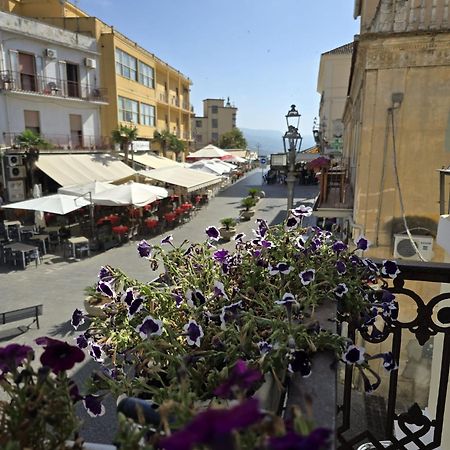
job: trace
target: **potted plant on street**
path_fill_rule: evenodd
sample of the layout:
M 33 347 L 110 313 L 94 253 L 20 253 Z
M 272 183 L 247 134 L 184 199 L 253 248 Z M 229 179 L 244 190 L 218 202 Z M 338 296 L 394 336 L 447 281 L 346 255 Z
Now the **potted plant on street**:
M 241 220 L 250 220 L 250 219 L 254 214 L 255 213 L 254 209 L 253 209 L 256 204 L 256 200 L 254 198 L 250 197 L 245 197 L 241 202 L 241 206 L 245 208 L 240 212 L 240 216 Z
M 256 203 L 257 202 L 258 202 L 261 196 L 261 189 L 257 188 L 250 188 L 248 192 L 248 196 L 254 199 Z
M 229 218 L 224 218 L 220 220 L 222 227 L 219 229 L 221 237 L 224 241 L 229 241 L 236 233 L 236 220 L 233 218 L 231 218 L 227 217 Z

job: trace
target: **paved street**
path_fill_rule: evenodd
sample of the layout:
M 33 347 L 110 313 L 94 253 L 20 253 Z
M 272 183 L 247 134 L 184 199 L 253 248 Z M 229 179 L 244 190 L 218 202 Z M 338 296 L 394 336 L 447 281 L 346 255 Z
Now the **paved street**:
M 2 345 L 11 342 L 31 344 L 37 337 L 46 335 L 71 341 L 74 334 L 69 322 L 72 313 L 75 308 L 82 308 L 85 288 L 95 283 L 99 269 L 102 265 L 108 264 L 120 268 L 130 276 L 140 281 L 149 281 L 157 275 L 150 270 L 146 261 L 139 258 L 136 249 L 137 243 L 133 242 L 83 260 L 70 262 L 61 260 L 55 263 L 51 263 L 55 259 L 44 258 L 43 264 L 37 267 L 31 265 L 24 271 L 16 271 L 0 274 L 1 310 L 5 311 L 43 303 L 45 312 L 40 319 L 41 329 L 37 330 L 34 326 L 24 334 L 17 335 L 15 323 L 0 327 L 0 341 Z M 227 217 L 238 217 L 241 199 L 246 195 L 250 187 L 261 187 L 267 195 L 258 203 L 255 218 L 264 218 L 270 223 L 277 223 L 284 219 L 286 204 L 286 185 L 262 185 L 262 170 L 255 170 L 246 177 L 220 193 L 189 222 L 171 231 L 174 237 L 174 244 L 180 243 L 185 239 L 195 242 L 205 239 L 205 228 L 210 225 L 219 225 L 220 219 Z M 114 433 L 114 427 L 109 416 L 96 419 L 93 427 L 88 426 L 82 435 L 95 442 L 110 441 Z M 317 186 L 296 186 L 295 203 L 309 203 L 317 194 Z M 83 367 L 74 375 L 78 379 L 83 379 L 95 366 L 93 362 L 86 360 Z M 238 224 L 237 231 L 242 231 L 250 236 L 255 220 Z M 159 243 L 161 235 L 148 241 Z

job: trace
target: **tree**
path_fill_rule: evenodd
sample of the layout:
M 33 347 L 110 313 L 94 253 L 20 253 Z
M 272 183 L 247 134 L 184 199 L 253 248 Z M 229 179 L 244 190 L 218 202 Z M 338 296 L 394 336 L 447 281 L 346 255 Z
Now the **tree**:
M 247 142 L 242 132 L 239 128 L 233 128 L 233 129 L 223 134 L 220 138 L 219 143 L 219 147 L 223 149 L 239 148 L 245 150 L 247 147 Z
M 136 126 L 129 126 L 121 124 L 118 129 L 112 131 L 112 138 L 113 142 L 118 143 L 125 154 L 125 163 L 128 164 L 129 154 L 129 148 L 131 143 L 137 139 L 138 133 Z
M 184 151 L 184 145 L 182 141 L 178 139 L 175 135 L 171 133 L 167 130 L 160 131 L 162 132 L 154 131 L 154 139 L 160 146 L 162 150 L 164 157 L 167 157 L 167 152 L 168 150 L 173 152 L 177 155 Z

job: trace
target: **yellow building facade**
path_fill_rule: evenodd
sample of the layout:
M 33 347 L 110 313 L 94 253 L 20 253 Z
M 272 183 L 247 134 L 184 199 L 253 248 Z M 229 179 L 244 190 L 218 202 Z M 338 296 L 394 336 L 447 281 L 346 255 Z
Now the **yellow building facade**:
M 155 131 L 167 130 L 183 141 L 187 153 L 191 139 L 191 120 L 192 114 L 190 100 L 190 92 L 191 80 L 156 56 L 97 18 L 91 17 L 72 4 L 58 0 L 0 0 L 0 5 L 3 10 L 19 15 L 36 18 L 56 26 L 75 32 L 95 37 L 101 50 L 100 63 L 100 86 L 107 89 L 108 105 L 103 107 L 101 111 L 102 135 L 108 137 L 121 124 L 137 127 L 139 139 L 142 143 L 143 148 L 152 141 Z M 157 142 L 151 142 L 151 150 L 160 150 Z
M 355 44 L 348 97 L 344 115 L 344 154 L 347 161 L 351 186 L 354 191 L 353 220 L 373 244 L 372 255 L 384 258 L 395 257 L 395 234 L 404 233 L 403 216 L 405 216 L 412 234 L 435 236 L 439 213 L 439 175 L 437 170 L 450 165 L 450 33 L 448 11 L 443 0 L 419 4 L 411 2 L 398 3 L 394 9 L 392 0 L 371 0 L 366 2 L 356 2 L 356 15 L 361 17 L 361 34 Z M 443 259 L 443 250 L 434 243 L 432 258 L 438 261 Z

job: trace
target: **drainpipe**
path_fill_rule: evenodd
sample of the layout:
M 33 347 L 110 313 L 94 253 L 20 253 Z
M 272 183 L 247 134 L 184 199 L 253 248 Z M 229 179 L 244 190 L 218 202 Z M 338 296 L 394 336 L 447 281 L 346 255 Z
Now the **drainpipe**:
M 349 218 L 349 224 L 352 229 L 356 229 L 359 230 L 358 236 L 356 236 L 355 240 L 357 240 L 360 236 L 364 235 L 364 229 L 363 225 L 355 223 L 352 218 Z

